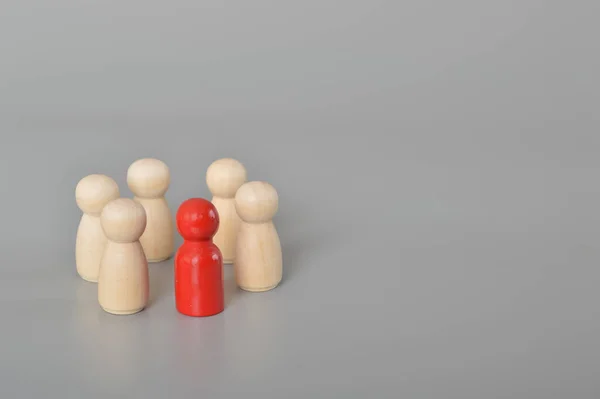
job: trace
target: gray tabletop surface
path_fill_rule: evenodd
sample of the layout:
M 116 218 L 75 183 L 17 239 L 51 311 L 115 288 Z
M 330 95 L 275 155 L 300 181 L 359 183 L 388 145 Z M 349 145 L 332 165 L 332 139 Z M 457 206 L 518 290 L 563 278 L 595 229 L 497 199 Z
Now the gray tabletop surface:
M 0 9 L 0 168 L 2 175 L 0 261 L 0 398 L 320 398 L 597 399 L 600 395 L 600 96 L 599 7 L 596 1 L 497 0 L 415 1 L 157 1 L 4 1 Z M 75 234 L 81 215 L 73 195 L 78 180 L 90 173 L 105 173 L 118 181 L 123 197 L 132 195 L 125 182 L 127 166 L 142 156 L 163 159 L 173 176 L 166 197 L 173 213 L 187 197 L 211 198 L 205 183 L 205 169 L 216 158 L 233 157 L 247 165 L 249 179 L 269 181 L 279 192 L 280 206 L 274 221 L 282 242 L 284 277 L 281 285 L 268 293 L 247 293 L 236 288 L 232 268 L 225 265 L 226 311 L 203 320 L 177 314 L 173 294 L 173 260 L 150 265 L 151 299 L 147 310 L 132 316 L 112 316 L 98 306 L 96 285 L 81 280 L 75 272 Z

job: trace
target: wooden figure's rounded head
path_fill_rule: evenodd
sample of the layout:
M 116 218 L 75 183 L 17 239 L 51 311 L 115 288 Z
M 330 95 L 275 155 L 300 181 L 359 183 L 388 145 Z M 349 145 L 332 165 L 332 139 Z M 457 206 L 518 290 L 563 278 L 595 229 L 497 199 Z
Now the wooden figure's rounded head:
M 162 161 L 152 158 L 144 158 L 136 161 L 129 166 L 127 173 L 127 184 L 135 196 L 143 198 L 154 198 L 164 196 L 170 185 L 170 171 L 167 165 Z
M 194 241 L 209 240 L 215 235 L 218 229 L 220 221 L 219 215 L 215 206 L 208 200 L 201 198 L 192 198 L 183 202 L 178 209 L 176 216 L 176 222 L 178 230 L 181 235 L 185 240 Z
M 119 198 L 120 194 L 118 185 L 113 179 L 108 176 L 101 174 L 91 174 L 81 179 L 78 183 L 75 190 L 76 202 L 78 206 L 84 213 L 92 215 L 99 215 L 106 204 L 112 200 Z
M 142 205 L 132 199 L 126 198 L 118 198 L 108 203 L 103 209 L 100 217 L 102 227 L 107 238 L 115 242 L 125 243 L 137 241 L 145 231 L 147 220 L 147 216 L 145 210 Z
M 241 162 L 231 158 L 224 158 L 215 161 L 208 167 L 206 175 L 206 183 L 211 193 L 215 196 L 223 198 L 234 198 L 235 195 L 240 186 L 246 182 L 247 178 L 247 173 L 246 169 Z
M 270 221 L 278 211 L 278 194 L 274 187 L 268 183 L 260 181 L 247 182 L 239 188 L 235 196 L 235 208 L 240 218 L 247 223 L 262 223 Z

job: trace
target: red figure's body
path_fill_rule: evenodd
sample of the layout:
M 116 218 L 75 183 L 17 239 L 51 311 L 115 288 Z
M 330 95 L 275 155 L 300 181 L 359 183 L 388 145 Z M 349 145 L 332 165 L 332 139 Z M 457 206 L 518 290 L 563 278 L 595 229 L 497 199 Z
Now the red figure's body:
M 224 310 L 224 295 L 222 273 L 222 255 L 219 248 L 211 241 L 219 226 L 219 216 L 217 210 L 210 201 L 200 198 L 193 198 L 185 201 L 180 205 L 176 216 L 177 228 L 184 241 L 176 253 L 174 265 L 175 283 L 175 298 L 177 310 L 181 313 L 190 316 L 209 316 L 217 314 Z

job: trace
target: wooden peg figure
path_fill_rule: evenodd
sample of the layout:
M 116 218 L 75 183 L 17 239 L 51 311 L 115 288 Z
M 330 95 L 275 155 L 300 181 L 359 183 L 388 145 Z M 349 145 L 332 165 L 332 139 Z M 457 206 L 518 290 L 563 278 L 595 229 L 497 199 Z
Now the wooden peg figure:
M 282 251 L 279 237 L 272 220 L 278 209 L 278 195 L 273 186 L 268 183 L 259 181 L 247 182 L 239 188 L 235 197 L 235 206 L 241 222 L 236 245 L 236 256 L 234 264 L 234 271 L 237 284 L 240 288 L 247 291 L 260 292 L 274 289 L 282 280 Z
M 142 310 L 147 306 L 149 295 L 149 276 L 148 263 L 139 239 L 146 227 L 146 213 L 142 205 L 129 198 L 119 198 L 108 203 L 104 208 L 100 217 L 103 230 L 108 240 L 101 262 L 98 283 L 98 299 L 101 306 L 106 312 L 118 315 L 127 315 L 136 313 Z
M 219 215 L 214 205 L 208 200 L 201 198 L 192 198 L 183 202 L 177 211 L 176 218 L 177 227 L 184 241 L 175 256 L 175 295 L 176 307 L 179 312 L 188 316 L 211 316 L 224 311 L 224 295 L 222 267 L 222 255 L 218 247 L 213 243 L 212 239 L 219 226 Z
M 237 191 L 242 184 L 246 182 L 247 176 L 247 172 L 245 168 L 239 161 L 229 158 L 225 158 L 214 161 L 208 168 L 206 175 L 206 182 L 209 189 L 213 196 L 212 201 L 218 212 L 220 219 L 219 228 L 213 239 L 214 242 L 223 254 L 223 263 L 228 264 L 233 263 L 235 256 L 235 250 L 237 233 L 240 225 L 240 220 L 235 209 L 235 202 L 234 198 Z
M 75 257 L 76 263 L 76 269 L 79 275 L 85 280 L 91 282 L 97 282 L 101 258 L 107 241 L 100 222 L 100 214 L 104 206 L 109 202 L 119 197 L 119 188 L 116 182 L 111 178 L 105 175 L 99 174 L 93 174 L 85 177 L 79 181 L 75 189 L 76 203 L 83 213 L 77 231 Z
M 170 171 L 166 164 L 158 159 L 145 158 L 135 161 L 129 168 L 127 174 L 127 184 L 135 196 L 134 200 L 138 202 L 144 207 L 147 217 L 147 224 L 146 229 L 140 239 L 143 248 L 149 262 L 159 262 L 170 258 L 174 251 L 174 241 L 175 227 L 172 215 L 165 197 L 170 184 Z

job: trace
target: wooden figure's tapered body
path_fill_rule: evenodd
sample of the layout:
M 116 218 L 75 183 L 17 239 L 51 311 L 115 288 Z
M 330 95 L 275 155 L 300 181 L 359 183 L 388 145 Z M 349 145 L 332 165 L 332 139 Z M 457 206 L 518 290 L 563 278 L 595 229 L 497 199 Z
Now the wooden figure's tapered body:
M 273 289 L 281 282 L 283 267 L 281 244 L 278 234 L 272 220 L 278 209 L 278 194 L 270 184 L 263 182 L 250 182 L 244 184 L 237 192 L 235 199 L 236 210 L 242 221 L 238 233 L 236 245 L 236 256 L 234 264 L 234 271 L 237 285 L 243 290 L 255 292 L 260 292 Z
M 84 213 L 81 218 L 77 232 L 75 253 L 76 269 L 81 278 L 90 282 L 97 282 L 101 260 L 107 240 L 102 229 L 99 216 L 104 206 L 110 201 L 119 197 L 119 189 L 117 183 L 111 178 L 107 176 L 99 174 L 92 174 L 81 179 L 76 188 L 76 201 L 78 206 Z
M 235 257 L 235 247 L 240 224 L 240 220 L 235 210 L 235 205 L 233 199 L 225 198 L 213 197 L 212 202 L 218 210 L 220 215 L 223 214 L 223 222 L 216 234 L 213 240 L 215 244 L 221 251 L 223 255 L 223 264 L 233 264 Z
M 109 241 L 106 247 L 100 270 L 98 289 L 98 300 L 103 309 L 110 313 L 120 315 L 134 314 L 144 309 L 149 299 L 149 277 L 148 264 L 142 247 L 139 241 L 131 243 L 121 243 Z
M 213 162 L 207 170 L 206 177 L 206 183 L 213 196 L 212 201 L 218 212 L 220 218 L 220 222 L 218 230 L 213 240 L 223 255 L 223 263 L 228 264 L 233 263 L 235 258 L 236 240 L 240 224 L 240 219 L 236 211 L 234 198 L 237 191 L 242 184 L 246 182 L 247 176 L 247 172 L 245 168 L 239 161 L 229 158 L 223 158 Z
M 146 215 L 143 206 L 131 199 L 119 198 L 106 205 L 101 214 L 101 224 L 108 241 L 103 254 L 98 281 L 98 302 L 106 312 L 118 315 L 125 315 L 137 313 L 146 307 L 149 299 L 149 277 L 148 262 L 139 238 L 142 234 L 146 226 Z
M 172 216 L 165 197 L 157 198 L 146 198 L 134 197 L 134 200 L 141 204 L 144 208 L 146 212 L 148 220 L 148 224 L 144 233 L 140 238 L 140 242 L 143 248 L 149 262 L 159 262 L 170 258 L 174 252 L 174 224 Z
M 170 184 L 170 172 L 166 164 L 159 160 L 150 158 L 136 160 L 129 168 L 127 174 L 127 182 L 130 189 L 134 194 L 134 199 L 144 207 L 147 219 L 147 226 L 140 240 L 142 246 L 148 262 L 158 262 L 168 259 L 173 255 L 175 247 L 175 224 L 165 196 Z
M 272 221 L 258 224 L 242 223 L 238 236 L 237 250 L 237 254 L 235 266 L 236 280 L 239 287 L 247 291 L 261 292 L 275 288 L 282 279 L 282 255 L 281 246 L 278 234 Z
M 219 223 L 219 216 L 217 210 L 210 201 L 200 198 L 192 198 L 183 202 L 178 209 L 176 218 L 178 230 L 184 239 L 183 244 L 178 250 L 175 256 L 174 284 L 176 307 L 179 312 L 187 316 L 202 317 L 211 316 L 224 311 L 223 263 L 222 255 L 218 247 L 212 242 L 212 238 L 217 230 Z
M 97 282 L 98 278 L 100 263 L 107 241 L 101 226 L 99 217 L 94 215 L 83 214 L 81 218 L 77 232 L 76 245 L 76 266 L 78 274 L 85 280 L 91 282 Z

